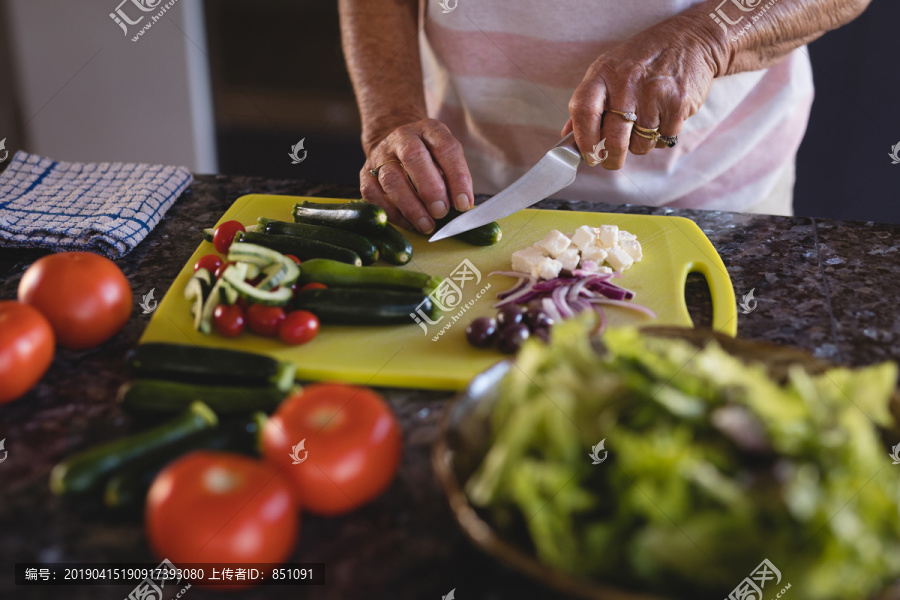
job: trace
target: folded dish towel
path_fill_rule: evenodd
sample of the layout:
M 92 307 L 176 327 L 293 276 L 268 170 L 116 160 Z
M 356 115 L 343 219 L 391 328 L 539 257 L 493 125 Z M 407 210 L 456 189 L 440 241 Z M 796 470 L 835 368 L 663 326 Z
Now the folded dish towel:
M 122 257 L 135 248 L 157 224 L 169 208 L 192 181 L 191 173 L 182 167 L 126 163 L 77 163 L 61 162 L 19 151 L 0 178 L 0 246 L 47 247 L 58 251 L 81 250 L 100 252 L 112 258 Z

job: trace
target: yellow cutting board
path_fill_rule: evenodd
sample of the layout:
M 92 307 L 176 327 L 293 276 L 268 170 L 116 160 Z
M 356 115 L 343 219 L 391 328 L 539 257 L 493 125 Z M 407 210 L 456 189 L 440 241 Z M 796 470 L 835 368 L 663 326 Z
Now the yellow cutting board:
M 651 308 L 659 317 L 655 320 L 621 308 L 606 309 L 610 326 L 627 324 L 692 325 L 684 300 L 684 284 L 689 271 L 701 272 L 709 283 L 713 305 L 713 328 L 729 335 L 736 334 L 736 300 L 730 280 L 717 251 L 694 222 L 678 217 L 537 210 L 523 210 L 500 221 L 503 232 L 502 241 L 492 247 L 476 247 L 451 239 L 433 243 L 418 234 L 406 232 L 414 247 L 413 261 L 404 267 L 447 278 L 457 285 L 459 297 L 445 297 L 445 305 L 455 305 L 439 323 L 417 325 L 411 317 L 409 326 L 324 326 L 315 340 L 303 346 L 286 346 L 277 339 L 262 338 L 247 331 L 233 340 L 214 334 L 207 336 L 193 329 L 189 303 L 182 292 L 192 273 L 194 263 L 203 255 L 216 252 L 210 242 L 202 242 L 160 302 L 140 342 L 167 342 L 222 347 L 265 354 L 298 364 L 298 379 L 341 381 L 373 386 L 455 390 L 463 388 L 472 377 L 504 357 L 496 351 L 471 348 L 465 340 L 465 326 L 477 316 L 494 316 L 495 295 L 515 283 L 514 279 L 489 273 L 496 270 L 510 270 L 510 253 L 533 244 L 554 228 L 569 234 L 582 225 L 614 224 L 637 235 L 645 256 L 615 282 L 636 292 L 635 301 Z M 238 199 L 219 221 L 236 220 L 250 226 L 261 216 L 290 222 L 292 206 L 299 201 L 340 202 L 344 200 L 267 195 L 246 195 Z

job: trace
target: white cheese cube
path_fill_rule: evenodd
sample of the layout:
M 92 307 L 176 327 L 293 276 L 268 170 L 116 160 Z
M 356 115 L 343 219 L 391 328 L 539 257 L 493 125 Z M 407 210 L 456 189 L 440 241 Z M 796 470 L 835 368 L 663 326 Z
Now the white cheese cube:
M 595 243 L 595 244 L 583 249 L 581 255 L 583 261 L 588 261 L 595 262 L 598 266 L 603 264 L 603 263 L 607 258 L 607 251 Z
M 615 246 L 615 247 L 608 249 L 608 254 L 606 261 L 614 270 L 621 271 L 630 267 L 634 262 L 631 256 L 620 246 Z
M 609 267 L 605 266 L 598 267 L 597 272 L 597 273 L 604 274 L 609 274 L 613 273 L 613 270 Z
M 624 240 L 636 240 L 636 236 L 633 234 L 624 230 L 619 230 L 618 235 L 618 239 L 620 246 Z
M 536 277 L 547 280 L 557 278 L 562 268 L 562 263 L 557 260 L 548 257 L 544 257 L 539 263 L 532 268 L 531 274 Z
M 607 249 L 617 245 L 618 241 L 618 227 L 614 225 L 603 225 L 598 228 L 594 228 L 600 241 L 598 243 L 600 247 Z
M 571 240 L 564 234 L 557 230 L 552 230 L 539 242 L 534 245 L 542 250 L 551 257 L 555 258 L 570 246 Z
M 512 270 L 525 273 L 531 273 L 534 266 L 536 266 L 545 256 L 541 250 L 533 246 L 524 249 L 516 251 L 512 253 Z
M 585 225 L 578 228 L 572 236 L 571 241 L 579 250 L 583 250 L 593 244 L 597 238 L 597 235 L 591 227 Z
M 620 236 L 620 247 L 632 258 L 634 262 L 639 262 L 642 258 L 642 249 L 640 243 L 635 239 L 630 239 L 622 240 Z
M 558 255 L 556 259 L 562 264 L 562 268 L 570 271 L 576 269 L 581 258 L 577 248 L 569 248 Z

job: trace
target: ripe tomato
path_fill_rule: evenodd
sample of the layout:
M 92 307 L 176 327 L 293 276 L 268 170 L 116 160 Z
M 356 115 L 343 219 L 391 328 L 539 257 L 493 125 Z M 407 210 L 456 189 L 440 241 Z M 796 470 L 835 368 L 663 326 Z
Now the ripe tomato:
M 241 307 L 237 305 L 228 305 L 220 304 L 215 308 L 213 318 L 213 323 L 216 330 L 219 334 L 225 337 L 232 338 L 238 336 L 243 332 L 245 321 L 244 313 Z
M 211 273 L 216 273 L 219 268 L 223 263 L 222 258 L 214 254 L 209 254 L 202 257 L 195 263 L 194 268 L 195 272 L 201 268 L 207 269 Z
M 239 221 L 227 221 L 216 227 L 213 237 L 213 244 L 216 250 L 222 254 L 227 254 L 236 234 L 245 232 L 245 227 Z
M 230 262 L 223 262 L 214 272 L 215 279 L 219 279 L 227 268 L 236 263 Z
M 251 304 L 247 310 L 247 322 L 251 330 L 259 335 L 270 337 L 274 337 L 278 335 L 278 329 L 280 324 L 285 318 L 285 314 L 283 308 L 272 306 L 267 306 L 259 304 Z
M 278 333 L 283 342 L 292 345 L 298 345 L 306 343 L 315 338 L 319 330 L 319 319 L 312 313 L 307 311 L 299 310 L 288 314 L 278 327 Z
M 269 463 L 234 454 L 201 450 L 184 456 L 165 467 L 155 479 L 148 492 L 145 510 L 146 533 L 152 548 L 159 558 L 168 557 L 174 564 L 193 563 L 281 563 L 289 558 L 295 545 L 299 526 L 299 516 L 293 501 L 289 482 Z
M 297 265 L 301 265 L 301 260 L 297 257 L 291 254 L 287 254 L 284 256 L 294 261 Z
M 402 453 L 402 436 L 396 419 L 385 401 L 371 389 L 341 384 L 314 384 L 284 401 L 263 429 L 263 454 L 267 460 L 280 467 L 293 484 L 298 505 L 314 514 L 337 515 L 356 509 L 379 495 L 394 478 Z M 307 455 L 302 463 L 293 465 L 292 448 L 303 440 Z
M 312 282 L 304 285 L 299 288 L 299 292 L 311 290 L 323 289 L 328 289 L 326 285 L 318 282 Z
M 83 349 L 95 347 L 108 340 L 126 324 L 133 310 L 133 296 L 128 280 L 117 265 L 107 258 L 87 252 L 70 252 L 48 255 L 38 260 L 27 269 L 19 284 L 18 299 L 36 308 L 51 322 L 58 344 L 71 349 Z
M 26 304 L 13 301 L 0 301 L 0 404 L 13 400 L 25 394 L 45 373 L 52 361 L 54 355 L 55 339 L 51 325 L 38 310 Z

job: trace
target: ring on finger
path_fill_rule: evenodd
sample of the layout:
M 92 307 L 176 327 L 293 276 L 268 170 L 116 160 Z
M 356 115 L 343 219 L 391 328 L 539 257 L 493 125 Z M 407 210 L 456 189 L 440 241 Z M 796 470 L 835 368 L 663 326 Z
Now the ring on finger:
M 650 134 L 644 133 L 636 129 L 633 133 L 635 135 L 642 137 L 642 138 L 651 140 L 657 143 L 663 137 L 657 132 Z
M 401 161 L 394 159 L 384 162 L 375 168 L 370 170 L 369 172 L 373 177 L 377 178 L 379 174 L 380 169 L 384 166 L 390 163 L 396 163 L 403 167 L 403 165 Z
M 631 111 L 625 112 L 619 111 L 612 109 L 607 109 L 607 111 L 621 116 L 626 120 L 632 123 L 636 123 L 637 117 L 635 113 Z
M 661 136 L 661 140 L 665 142 L 668 148 L 672 148 L 676 146 L 678 142 L 678 135 L 672 136 Z
M 659 128 L 652 128 L 654 129 L 644 128 L 640 126 L 639 126 L 635 123 L 633 128 L 639 132 L 641 132 L 647 134 L 658 134 L 659 132 Z

